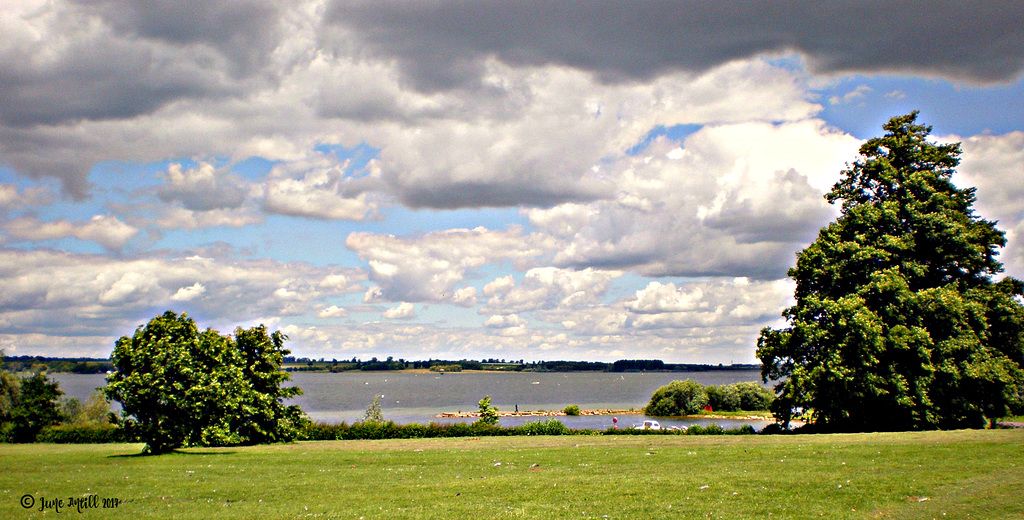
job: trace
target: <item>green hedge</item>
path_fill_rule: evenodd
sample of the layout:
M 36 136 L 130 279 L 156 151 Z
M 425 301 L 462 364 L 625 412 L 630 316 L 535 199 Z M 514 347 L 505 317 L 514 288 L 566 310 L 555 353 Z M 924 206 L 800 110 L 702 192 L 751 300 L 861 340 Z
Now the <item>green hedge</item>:
M 575 433 L 557 419 L 553 419 L 526 422 L 522 425 L 511 428 L 512 435 L 570 435 Z
M 706 426 L 698 425 L 692 425 L 685 429 L 664 429 L 658 430 L 629 428 L 619 429 L 611 429 L 603 430 L 601 433 L 605 435 L 754 435 L 759 433 L 750 425 L 745 425 L 739 428 L 725 429 L 716 424 L 711 424 Z
M 587 429 L 570 429 L 557 419 L 534 420 L 515 427 L 492 426 L 476 422 L 471 423 L 461 422 L 442 424 L 397 424 L 391 421 L 381 423 L 365 422 L 333 424 L 317 423 L 308 423 L 300 432 L 298 440 L 351 440 L 441 438 L 497 436 L 576 435 L 743 435 L 758 433 L 750 426 L 726 430 L 715 424 L 706 426 L 694 425 L 685 430 L 648 430 L 631 428 L 599 430 Z M 46 443 L 71 444 L 138 442 L 130 427 L 109 424 L 97 425 L 65 425 L 46 427 L 38 435 L 36 442 Z
M 425 425 L 413 423 L 400 425 L 389 421 L 384 423 L 370 422 L 358 422 L 350 425 L 344 422 L 339 424 L 311 423 L 299 434 L 299 440 L 347 440 L 370 439 L 405 439 L 451 437 L 496 436 L 509 435 L 509 429 L 483 424 L 478 422 L 442 424 L 432 423 Z
M 135 442 L 135 437 L 129 429 L 109 424 L 99 425 L 64 425 L 45 427 L 36 438 L 36 442 L 47 443 L 71 444 L 106 443 Z
M 462 422 L 443 424 L 431 423 L 427 425 L 417 424 L 397 424 L 391 421 L 382 423 L 360 422 L 350 425 L 346 423 L 336 424 L 311 423 L 300 433 L 299 440 L 347 440 L 370 439 L 399 439 L 459 437 L 507 436 L 552 435 L 747 435 L 757 433 L 751 426 L 747 425 L 740 428 L 726 430 L 716 424 L 706 426 L 694 425 L 685 430 L 650 430 L 630 428 L 601 430 L 585 429 L 577 430 L 569 428 L 555 418 L 530 422 L 514 427 L 491 426 L 477 422 L 471 423 Z

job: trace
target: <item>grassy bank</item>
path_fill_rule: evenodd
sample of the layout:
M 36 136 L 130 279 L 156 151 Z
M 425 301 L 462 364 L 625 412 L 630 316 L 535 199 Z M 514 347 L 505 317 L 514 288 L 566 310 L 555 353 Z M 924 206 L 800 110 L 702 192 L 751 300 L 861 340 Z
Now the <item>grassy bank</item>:
M 0 445 L 0 518 L 37 518 L 54 513 L 38 511 L 44 499 L 64 499 L 62 514 L 73 517 L 216 518 L 592 518 L 896 518 L 1001 518 L 1024 518 L 1024 430 L 801 436 L 691 437 L 686 436 L 481 438 L 322 442 L 241 448 L 193 449 L 158 457 L 137 457 L 141 444 L 85 445 Z M 67 510 L 67 499 L 94 497 L 96 509 Z M 115 508 L 103 508 L 103 498 L 124 500 Z M 34 507 L 25 510 L 20 503 L 25 494 Z

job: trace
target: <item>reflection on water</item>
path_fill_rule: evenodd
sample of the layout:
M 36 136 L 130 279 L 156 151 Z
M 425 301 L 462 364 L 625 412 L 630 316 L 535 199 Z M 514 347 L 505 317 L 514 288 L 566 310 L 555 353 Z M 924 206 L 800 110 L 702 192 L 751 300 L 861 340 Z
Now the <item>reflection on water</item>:
M 400 423 L 470 421 L 474 419 L 441 419 L 434 416 L 444 412 L 476 411 L 481 398 L 490 394 L 493 404 L 503 411 L 522 410 L 560 410 L 572 403 L 583 409 L 642 409 L 657 388 L 674 380 L 693 379 L 705 385 L 719 385 L 745 381 L 760 381 L 759 370 L 727 371 L 655 373 L 522 373 L 450 373 L 446 374 L 398 372 L 293 373 L 291 384 L 301 387 L 305 394 L 288 402 L 300 405 L 312 420 L 330 423 L 355 422 L 361 419 L 375 395 L 383 395 L 381 402 L 385 418 Z M 54 378 L 67 395 L 84 401 L 93 389 L 104 384 L 103 375 L 54 374 Z M 612 416 L 562 416 L 556 418 L 571 428 L 605 429 L 612 426 Z M 676 420 L 659 420 L 664 427 L 716 423 L 727 429 L 747 424 L 759 429 L 769 422 L 714 419 Z M 500 425 L 512 426 L 539 419 L 534 417 L 501 417 Z M 644 421 L 642 415 L 618 415 L 619 428 Z

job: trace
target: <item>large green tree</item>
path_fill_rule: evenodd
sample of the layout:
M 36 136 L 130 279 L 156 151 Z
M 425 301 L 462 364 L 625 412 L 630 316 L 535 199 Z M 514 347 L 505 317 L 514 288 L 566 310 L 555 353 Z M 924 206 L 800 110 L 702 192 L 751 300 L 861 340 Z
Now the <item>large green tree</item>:
M 282 400 L 298 393 L 298 389 L 280 388 L 288 376 L 280 371 L 280 363 L 289 351 L 283 349 L 284 336 L 278 332 L 269 337 L 263 327 L 236 331 L 236 338 L 222 336 L 211 328 L 201 332 L 187 315 L 167 311 L 136 330 L 133 336 L 119 338 L 111 358 L 116 370 L 107 377 L 106 396 L 121 403 L 123 416 L 132 423 L 150 453 L 160 453 L 191 445 L 229 445 L 291 440 L 295 434 L 295 426 L 301 415 L 297 407 L 285 407 Z
M 797 255 L 797 263 L 787 274 L 796 281 L 795 305 L 783 311 L 788 327 L 761 330 L 757 351 L 765 381 L 776 381 L 775 415 L 788 425 L 795 410 L 807 411 L 811 423 L 825 430 L 887 430 L 976 427 L 1021 408 L 1024 389 L 1024 310 L 1020 301 L 1024 284 L 1012 278 L 993 279 L 1003 268 L 995 256 L 1006 240 L 995 224 L 974 214 L 975 189 L 956 187 L 951 180 L 961 152 L 959 143 L 937 144 L 927 140 L 931 128 L 917 123 L 917 112 L 893 118 L 884 125 L 885 134 L 861 145 L 859 156 L 827 195 L 829 203 L 842 202 L 840 217 L 821 230 L 816 240 Z

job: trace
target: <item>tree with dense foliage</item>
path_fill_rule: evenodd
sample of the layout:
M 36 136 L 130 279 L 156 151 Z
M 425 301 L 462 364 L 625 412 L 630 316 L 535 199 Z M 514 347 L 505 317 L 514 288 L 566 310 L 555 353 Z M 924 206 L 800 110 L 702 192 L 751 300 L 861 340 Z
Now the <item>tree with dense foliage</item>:
M 684 381 L 673 381 L 657 389 L 653 394 L 648 404 L 643 410 L 646 415 L 659 417 L 689 415 L 696 414 L 703 410 L 708 403 L 708 397 L 703 386 L 692 379 L 688 379 Z
M 11 426 L 8 439 L 14 442 L 33 442 L 38 434 L 44 427 L 60 424 L 64 418 L 60 408 L 59 399 L 63 394 L 58 385 L 40 372 L 20 380 L 19 398 L 9 414 Z
M 290 440 L 295 437 L 301 413 L 298 408 L 283 406 L 283 399 L 296 394 L 298 390 L 279 387 L 289 377 L 280 371 L 280 364 L 288 351 L 283 348 L 284 336 L 279 333 L 269 336 L 262 326 L 247 330 L 237 329 L 235 338 L 222 336 L 212 329 L 200 332 L 193 320 L 186 315 L 167 311 L 136 330 L 132 337 L 122 337 L 116 343 L 112 358 L 115 369 L 107 378 L 106 396 L 121 403 L 124 419 L 132 421 L 149 453 L 161 453 L 185 446 L 246 444 Z
M 740 382 L 732 384 L 716 386 L 711 384 L 704 389 L 708 397 L 708 404 L 714 411 L 768 411 L 774 399 L 774 395 L 770 390 L 755 382 Z
M 842 202 L 840 217 L 821 230 L 816 240 L 797 255 L 797 263 L 787 274 L 796 281 L 795 305 L 783 311 L 789 327 L 761 330 L 757 352 L 765 381 L 777 381 L 774 413 L 787 426 L 795 411 L 803 410 L 811 423 L 821 430 L 890 430 L 977 427 L 1021 408 L 1024 385 L 1024 311 L 1020 299 L 1024 285 L 1015 279 L 992 280 L 1003 269 L 995 256 L 1006 240 L 994 223 L 974 215 L 975 189 L 958 189 L 951 180 L 961 152 L 959 143 L 935 144 L 926 140 L 932 128 L 917 124 L 917 112 L 893 118 L 883 126 L 885 134 L 862 144 L 859 157 L 825 197 L 831 203 Z
M 40 371 L 30 377 L 20 378 L 0 368 L 0 440 L 8 442 L 33 442 L 44 427 L 58 424 L 66 417 L 62 414 L 60 399 L 63 394 L 56 382 L 52 381 Z M 4 353 L 0 352 L 0 362 Z
M 279 331 L 268 334 L 266 327 L 261 325 L 249 329 L 236 328 L 233 341 L 241 355 L 243 380 L 251 386 L 250 402 L 243 404 L 242 413 L 236 416 L 237 430 L 246 443 L 256 444 L 289 441 L 295 439 L 303 419 L 301 409 L 296 405 L 285 405 L 284 400 L 303 394 L 297 386 L 285 387 L 281 386 L 291 377 L 281 369 L 284 357 L 291 352 L 283 346 L 288 337 Z
M 18 379 L 12 374 L 0 367 L 0 439 L 7 438 L 10 425 L 10 414 L 20 399 L 20 385 Z M 3 360 L 3 352 L 0 350 L 0 360 Z

